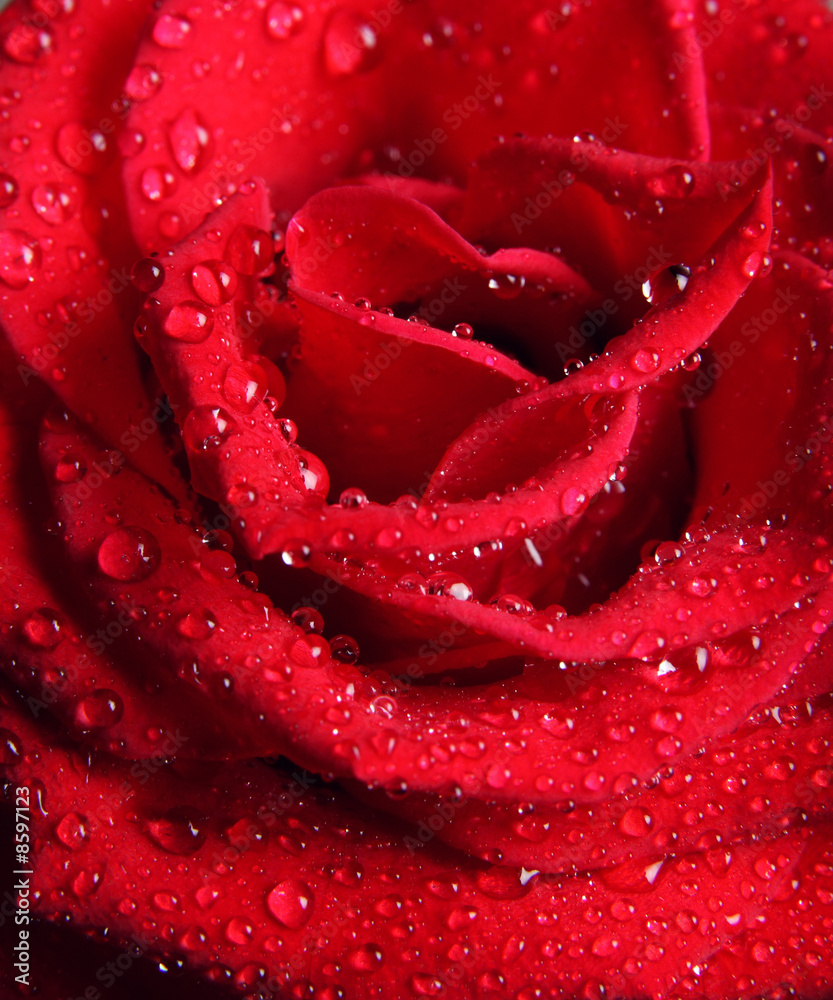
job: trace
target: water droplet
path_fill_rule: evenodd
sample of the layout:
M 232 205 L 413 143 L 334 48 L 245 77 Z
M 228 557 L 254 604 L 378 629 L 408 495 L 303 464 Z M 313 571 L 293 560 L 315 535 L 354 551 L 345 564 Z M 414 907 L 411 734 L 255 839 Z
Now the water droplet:
M 53 649 L 60 643 L 64 636 L 63 627 L 63 620 L 58 612 L 48 607 L 44 607 L 36 611 L 25 619 L 22 626 L 25 637 L 32 646 L 43 649 Z
M 165 271 L 161 264 L 153 258 L 143 258 L 134 263 L 131 273 L 131 280 L 134 286 L 140 291 L 147 294 L 157 291 L 163 285 L 165 278 Z
M 68 167 L 86 175 L 96 174 L 106 166 L 110 149 L 106 135 L 101 130 L 94 128 L 86 128 L 79 122 L 72 121 L 62 125 L 56 136 L 56 148 L 59 156 Z
M 282 2 L 274 2 L 266 10 L 266 29 L 268 34 L 276 40 L 283 41 L 300 31 L 303 24 L 304 16 L 303 10 L 298 6 Z
M 453 328 L 453 333 L 455 337 L 462 339 L 472 339 L 474 331 L 471 325 L 467 323 L 462 322 L 456 324 Z
M 167 14 L 163 14 L 157 18 L 153 28 L 152 35 L 153 39 L 161 48 L 180 49 L 184 47 L 191 36 L 192 26 L 190 22 L 183 17 Z
M 210 134 L 207 128 L 193 108 L 185 108 L 174 121 L 169 124 L 167 131 L 168 141 L 175 161 L 185 173 L 194 173 L 200 168 L 210 139 Z
M 107 689 L 100 689 L 85 697 L 76 707 L 75 716 L 76 723 L 83 729 L 92 729 L 109 727 L 120 721 L 123 715 L 124 707 L 122 700 L 115 692 Z
M 23 752 L 20 739 L 16 734 L 9 730 L 4 728 L 0 728 L 0 764 L 7 765 L 17 764 Z
M 161 561 L 161 550 L 158 542 L 152 533 L 140 527 L 128 526 L 118 528 L 106 536 L 98 549 L 98 564 L 103 573 L 115 580 L 136 582 L 145 579 L 157 569 Z
M 165 333 L 172 338 L 188 343 L 200 343 L 206 340 L 213 330 L 214 326 L 214 312 L 199 302 L 187 300 L 173 307 L 169 312 L 164 322 L 163 327 Z
M 572 516 L 578 514 L 584 507 L 587 501 L 587 497 L 584 491 L 576 487 L 570 487 L 564 491 L 561 500 L 561 507 L 564 514 L 568 516 Z
M 645 350 L 639 350 L 634 354 L 630 360 L 630 364 L 636 371 L 646 374 L 650 374 L 658 370 L 661 359 L 658 353 Z
M 520 879 L 519 873 L 516 869 L 500 867 L 494 867 L 486 871 L 478 872 L 475 878 L 478 888 L 487 897 L 498 900 L 519 899 L 527 895 L 533 888 L 534 880 L 530 880 L 523 884 Z
M 67 847 L 72 850 L 78 850 L 89 840 L 91 833 L 89 823 L 86 817 L 76 812 L 72 811 L 66 814 L 57 825 L 55 831 L 57 838 Z
M 525 284 L 525 277 L 517 275 L 496 273 L 490 279 L 488 283 L 489 288 L 497 298 L 504 300 L 510 300 L 516 298 L 521 292 Z
M 363 973 L 370 973 L 381 967 L 384 963 L 384 954 L 381 949 L 377 944 L 368 943 L 351 950 L 348 954 L 348 962 L 351 967 L 357 971 Z
M 309 561 L 312 554 L 312 550 L 308 543 L 302 540 L 296 539 L 291 539 L 286 542 L 281 551 L 281 557 L 284 564 L 288 566 L 305 566 Z
M 299 449 L 295 454 L 305 487 L 308 491 L 317 493 L 325 497 L 329 491 L 329 476 L 323 463 L 316 455 Z
M 43 28 L 36 27 L 26 18 L 10 30 L 3 42 L 3 50 L 10 59 L 23 64 L 31 64 L 40 60 L 51 52 L 53 47 L 53 39 L 51 33 Z
M 742 273 L 747 277 L 751 279 L 755 278 L 761 271 L 764 265 L 764 254 L 758 251 L 756 251 L 746 257 L 742 265 Z
M 644 837 L 650 830 L 653 822 L 650 814 L 644 809 L 637 807 L 630 807 L 623 815 L 619 823 L 620 829 L 629 836 L 638 837 Z
M 241 946 L 246 945 L 253 939 L 255 932 L 255 927 L 251 922 L 242 917 L 232 917 L 226 925 L 225 934 L 229 942 Z
M 0 173 L 0 209 L 5 209 L 15 201 L 19 192 L 19 188 L 16 180 L 10 175 L 6 173 Z
M 470 601 L 473 596 L 473 590 L 463 577 L 453 573 L 440 573 L 430 576 L 426 582 L 428 594 L 453 598 L 460 601 Z
M 87 897 L 93 894 L 99 889 L 104 877 L 103 872 L 99 870 L 94 869 L 92 870 L 83 870 L 77 875 L 73 881 L 72 886 L 74 893 L 79 897 Z
M 369 70 L 376 64 L 378 53 L 378 38 L 375 29 L 359 13 L 344 9 L 337 9 L 332 14 L 326 28 L 324 38 L 324 55 L 326 68 L 331 75 L 338 76 L 349 75 Z
M 221 260 L 209 259 L 195 265 L 190 276 L 191 285 L 195 293 L 207 304 L 213 306 L 219 306 L 229 301 L 234 295 L 238 285 L 236 272 L 229 264 Z
M 173 194 L 177 186 L 177 180 L 175 176 L 167 167 L 158 165 L 147 167 L 142 173 L 140 179 L 140 186 L 142 194 L 148 201 L 159 202 Z
M 41 252 L 36 239 L 25 231 L 18 229 L 7 229 L 0 231 L 0 280 L 13 289 L 20 289 L 35 280 L 35 273 L 41 264 Z
M 347 635 L 336 635 L 330 641 L 331 658 L 343 663 L 352 664 L 358 660 L 360 653 L 359 646 L 355 639 Z
M 415 994 L 419 996 L 432 997 L 442 997 L 447 991 L 447 985 L 443 980 L 429 973 L 414 973 L 408 978 L 409 985 Z
M 272 266 L 274 257 L 273 241 L 269 233 L 258 228 L 246 225 L 240 225 L 233 231 L 226 248 L 226 255 L 233 268 L 240 274 L 247 275 L 260 275 Z
M 274 918 L 285 927 L 296 930 L 306 924 L 312 914 L 314 899 L 312 890 L 305 882 L 295 879 L 286 879 L 275 886 L 267 896 L 267 905 Z
M 154 842 L 164 850 L 170 853 L 182 856 L 191 856 L 202 846 L 206 837 L 203 817 L 189 807 L 177 806 L 158 817 L 149 820 L 146 825 L 147 833 Z
M 223 383 L 223 394 L 228 403 L 235 409 L 241 412 L 249 413 L 263 400 L 266 395 L 268 387 L 268 378 L 265 371 L 257 364 L 245 361 L 231 365 L 226 372 Z
M 77 210 L 75 198 L 69 188 L 63 185 L 51 183 L 38 185 L 33 188 L 31 195 L 31 202 L 36 213 L 47 223 L 55 226 L 60 225 L 76 214 Z
M 716 580 L 712 578 L 703 576 L 697 576 L 688 581 L 686 585 L 686 590 L 691 594 L 700 598 L 705 598 L 711 596 L 716 591 L 718 584 Z
M 676 198 L 685 197 L 693 193 L 697 181 L 686 164 L 677 164 L 671 166 L 661 173 L 650 179 L 648 183 L 648 189 L 652 195 L 658 198 Z
M 132 101 L 137 102 L 148 99 L 156 93 L 161 84 L 161 77 L 155 67 L 145 64 L 139 64 L 134 67 L 129 74 L 125 83 L 125 93 Z
M 351 487 L 342 491 L 339 498 L 339 505 L 346 509 L 361 509 L 367 505 L 368 499 L 365 493 L 361 489 Z
M 194 640 L 205 640 L 212 636 L 218 624 L 217 616 L 207 608 L 198 608 L 184 614 L 176 623 L 176 631 L 183 637 Z

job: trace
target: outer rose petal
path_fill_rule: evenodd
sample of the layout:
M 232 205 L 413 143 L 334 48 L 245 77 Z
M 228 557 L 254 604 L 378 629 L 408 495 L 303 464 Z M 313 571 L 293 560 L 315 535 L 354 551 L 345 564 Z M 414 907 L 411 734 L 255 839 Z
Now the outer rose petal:
M 35 717 L 50 711 L 76 736 L 116 754 L 142 758 L 155 754 L 168 755 L 173 748 L 190 757 L 234 748 L 238 737 L 224 730 L 210 701 L 175 677 L 161 678 L 141 656 L 122 659 L 114 642 L 143 612 L 139 605 L 115 600 L 106 617 L 90 628 L 82 602 L 59 586 L 63 568 L 47 545 L 36 543 L 45 490 L 34 462 L 36 446 L 32 406 L 28 407 L 29 424 L 21 426 L 16 423 L 26 403 L 19 398 L 16 412 L 4 412 L 0 438 L 0 529 L 7 540 L 0 583 L 0 614 L 3 624 L 0 646 L 3 673 L 28 695 L 27 706 Z M 83 472 L 83 460 L 69 453 L 56 473 L 65 480 Z M 176 736 L 186 717 L 189 721 L 189 736 L 184 743 Z M 56 426 L 66 426 L 55 415 Z
M 789 115 L 799 122 L 807 122 L 819 132 L 828 132 L 833 124 L 833 106 L 830 102 L 830 91 L 826 88 L 833 51 L 833 16 L 828 8 L 817 0 L 794 0 L 786 4 L 777 0 L 747 3 L 721 1 L 715 10 L 707 12 L 702 2 L 694 25 L 709 41 L 693 54 L 693 61 L 705 60 L 708 93 L 716 105 L 766 109 L 775 108 L 781 116 Z M 755 47 L 757 59 L 739 58 L 739 49 L 751 44 Z
M 102 172 L 114 150 L 122 106 L 117 100 L 124 62 L 131 57 L 135 35 L 151 6 L 148 2 L 112 3 L 91 0 L 76 10 L 49 5 L 59 15 L 40 29 L 43 11 L 24 14 L 24 5 L 17 6 L 18 18 L 4 37 L 3 92 L 15 96 L 4 110 L 5 139 L 0 169 L 13 187 L 11 201 L 4 195 L 0 218 L 0 302 L 7 339 L 19 356 L 18 374 L 25 385 L 38 375 L 81 417 L 88 420 L 110 444 L 125 449 L 123 437 L 150 414 L 126 320 L 136 303 L 125 264 L 134 256 L 130 249 L 107 260 L 101 249 L 111 238 L 104 219 L 113 212 L 117 191 Z M 183 495 L 182 483 L 164 450 L 160 434 L 141 434 L 131 460 L 174 493 Z
M 696 62 L 680 74 L 672 66 L 668 49 L 685 43 L 690 32 L 685 7 L 673 14 L 665 2 L 636 19 L 625 0 L 605 0 L 599 12 L 580 7 L 550 12 L 527 0 L 508 9 L 498 0 L 483 4 L 474 18 L 468 2 L 412 5 L 382 19 L 368 2 L 344 3 L 334 12 L 302 7 L 300 16 L 279 15 L 248 0 L 231 8 L 182 11 L 174 2 L 164 2 L 140 51 L 128 91 L 139 102 L 130 112 L 129 127 L 145 136 L 143 148 L 125 160 L 125 178 L 134 232 L 143 250 L 170 244 L 200 223 L 215 202 L 252 174 L 266 177 L 273 195 L 273 206 L 288 217 L 309 195 L 348 173 L 365 171 L 382 145 L 397 151 L 384 165 L 408 177 L 432 150 L 428 169 L 433 178 L 462 178 L 472 158 L 503 129 L 569 134 L 589 127 L 605 138 L 659 155 L 701 156 L 709 139 L 702 104 L 702 76 Z M 598 87 L 596 71 L 600 59 L 620 84 L 615 90 Z M 151 88 L 140 85 L 149 68 L 162 78 Z M 508 39 L 521 57 L 507 63 L 503 56 Z M 205 68 L 193 73 L 194 60 L 209 54 Z
M 494 689 L 425 688 L 401 694 L 385 679 L 364 677 L 358 669 L 331 661 L 325 639 L 303 636 L 264 600 L 235 581 L 200 571 L 195 560 L 201 544 L 192 530 L 174 520 L 174 509 L 136 473 L 127 469 L 99 485 L 94 505 L 79 495 L 78 483 L 53 485 L 69 557 L 82 573 L 97 559 L 100 568 L 88 581 L 99 610 L 106 610 L 116 596 L 148 608 L 147 619 L 137 624 L 134 636 L 173 670 L 220 695 L 217 707 L 228 712 L 231 727 L 245 717 L 242 745 L 255 752 L 281 752 L 314 768 L 395 786 L 403 780 L 418 788 L 445 792 L 459 784 L 467 794 L 488 784 L 492 798 L 597 800 L 606 796 L 618 774 L 630 770 L 645 779 L 662 763 L 691 752 L 707 734 L 712 740 L 733 730 L 754 706 L 769 699 L 786 681 L 826 629 L 833 599 L 828 589 L 811 598 L 805 589 L 822 587 L 823 575 L 807 583 L 800 579 L 791 597 L 803 592 L 807 600 L 764 627 L 698 650 L 669 651 L 671 670 L 652 662 L 642 668 L 644 688 L 636 697 L 632 678 L 620 663 L 602 683 L 607 696 L 568 724 L 560 708 L 552 715 L 553 664 L 543 664 Z M 103 512 L 120 508 L 125 522 L 152 533 L 161 554 L 154 570 L 115 580 L 101 554 L 119 541 Z M 618 649 L 618 635 L 598 635 L 591 615 L 570 621 L 570 628 L 549 637 L 564 648 Z M 68 448 L 91 467 L 98 453 L 79 434 L 51 431 L 44 432 L 42 455 L 48 475 Z M 657 686 L 688 696 L 675 729 L 659 736 L 647 719 L 655 711 Z M 611 719 L 631 716 L 640 739 L 624 744 L 606 734 Z M 645 634 L 630 655 L 646 655 L 656 650 L 658 636 Z M 576 756 L 565 737 L 606 751 Z M 641 594 L 642 607 L 669 592 L 667 576 L 654 593 Z M 734 594 L 747 615 L 757 617 L 749 593 Z M 788 556 L 771 540 L 768 557 L 779 561 Z M 514 736 L 517 750 L 506 758 L 506 741 Z M 505 612 L 485 608 L 481 611 L 518 622 Z M 607 615 L 627 623 L 614 605 Z M 515 641 L 522 645 L 523 627 L 515 627 Z M 473 754 L 459 746 L 464 737 Z M 433 600 L 462 604 L 449 597 Z
M 765 180 L 766 163 L 754 164 L 747 174 L 744 161 L 707 163 L 652 157 L 608 147 L 602 143 L 549 138 L 512 139 L 480 154 L 471 170 L 463 213 L 454 220 L 466 238 L 492 246 L 560 247 L 566 259 L 606 295 L 613 295 L 618 308 L 628 303 L 645 279 L 640 274 L 671 264 L 691 264 L 701 257 L 747 206 L 753 194 Z M 740 174 L 747 183 L 737 191 L 731 183 Z
M 827 272 L 797 255 L 779 254 L 771 275 L 756 283 L 737 310 L 715 335 L 705 359 L 703 375 L 694 374 L 685 395 L 694 408 L 692 424 L 700 475 L 693 509 L 712 508 L 715 521 L 737 514 L 746 522 L 787 511 L 790 524 L 824 532 L 830 523 L 825 484 L 830 471 L 831 409 L 829 346 L 833 319 L 833 293 Z
M 633 774 L 623 774 L 612 790 L 615 794 L 606 801 L 589 805 L 488 802 L 480 798 L 440 799 L 412 794 L 398 801 L 383 793 L 371 794 L 353 788 L 356 795 L 420 828 L 437 815 L 445 820 L 436 835 L 443 842 L 488 861 L 547 872 L 572 872 L 607 868 L 632 858 L 660 858 L 672 851 L 678 855 L 707 849 L 716 863 L 726 846 L 756 835 L 770 836 L 790 825 L 802 826 L 809 817 L 822 817 L 833 811 L 833 768 L 825 755 L 833 739 L 833 705 L 829 696 L 802 704 L 761 711 L 729 738 L 711 745 L 708 750 L 659 770 L 648 782 L 639 784 Z M 667 709 L 657 709 L 655 724 L 660 726 L 673 718 Z M 573 690 L 580 691 L 585 682 L 576 677 Z M 622 722 L 621 735 L 628 733 L 628 725 Z
M 637 998 L 684 982 L 694 960 L 707 967 L 710 954 L 754 930 L 783 899 L 805 907 L 814 892 L 823 894 L 822 913 L 830 912 L 828 872 L 812 869 L 824 857 L 830 830 L 822 824 L 754 846 L 737 846 L 719 865 L 700 854 L 663 863 L 612 868 L 603 879 L 521 880 L 513 869 L 487 868 L 438 849 L 404 861 L 398 832 L 364 827 L 337 794 L 322 791 L 305 794 L 287 808 L 280 804 L 291 783 L 258 764 L 225 765 L 197 782 L 163 766 L 138 789 L 124 765 L 104 760 L 87 767 L 71 750 L 43 745 L 43 736 L 13 709 L 3 709 L 0 720 L 10 732 L 11 773 L 17 785 L 39 783 L 43 800 L 58 820 L 62 833 L 56 833 L 52 820 L 33 810 L 38 911 L 86 926 L 105 923 L 123 941 L 138 930 L 155 943 L 217 978 L 228 968 L 238 988 L 251 988 L 273 975 L 278 985 L 342 989 L 356 994 L 371 987 L 392 995 L 429 995 L 445 985 L 450 998 L 474 1000 L 477 977 L 515 992 L 541 984 L 572 992 L 580 985 Z M 144 875 L 128 886 L 111 861 L 118 856 Z M 224 814 L 204 815 L 208 797 L 223 801 Z M 108 802 L 107 822 L 90 822 L 103 798 Z M 402 952 L 403 923 L 418 914 L 408 931 L 408 959 Z M 687 925 L 699 927 L 697 936 L 679 938 Z M 336 847 L 328 834 L 335 826 L 342 831 Z M 246 850 L 233 846 L 248 829 Z M 743 888 L 750 882 L 756 888 L 751 900 Z M 654 918 L 660 913 L 677 917 L 664 923 Z

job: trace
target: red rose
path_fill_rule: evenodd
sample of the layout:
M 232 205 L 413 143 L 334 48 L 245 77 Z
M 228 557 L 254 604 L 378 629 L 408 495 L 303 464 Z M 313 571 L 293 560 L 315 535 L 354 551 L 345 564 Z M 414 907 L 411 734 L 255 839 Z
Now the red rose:
M 3 307 L 2 751 L 10 841 L 3 960 L 9 995 L 296 998 L 825 997 L 833 985 L 831 782 L 830 350 L 833 321 L 831 14 L 816 0 L 766 0 L 534 3 L 171 3 L 34 0 L 3 11 L 0 279 Z

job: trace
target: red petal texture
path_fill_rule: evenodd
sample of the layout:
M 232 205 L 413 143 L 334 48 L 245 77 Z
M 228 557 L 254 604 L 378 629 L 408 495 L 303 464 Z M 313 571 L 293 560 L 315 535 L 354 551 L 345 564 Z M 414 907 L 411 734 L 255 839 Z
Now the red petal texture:
M 160 434 L 130 435 L 133 429 L 149 418 L 152 410 L 141 383 L 127 317 L 136 309 L 129 269 L 132 254 L 110 257 L 103 250 L 114 234 L 101 231 L 117 206 L 109 199 L 120 196 L 107 175 L 126 110 L 118 100 L 124 62 L 131 59 L 135 36 L 152 6 L 139 0 L 123 5 L 94 1 L 84 7 L 82 24 L 58 2 L 29 10 L 27 4 L 14 5 L 17 14 L 4 38 L 3 85 L 8 96 L 3 126 L 6 135 L 0 164 L 6 191 L 0 211 L 3 243 L 0 276 L 0 302 L 7 339 L 19 357 L 18 374 L 25 386 L 39 376 L 80 416 L 91 421 L 112 446 L 127 450 L 126 439 L 138 441 L 130 459 L 180 496 L 183 488 L 163 449 Z M 45 103 L 38 93 L 50 94 Z
M 210 701 L 174 677 L 161 678 L 139 657 L 121 660 L 117 641 L 145 612 L 141 606 L 128 601 L 115 601 L 104 619 L 90 624 L 86 609 L 43 565 L 54 566 L 61 557 L 54 551 L 45 552 L 32 544 L 33 522 L 45 512 L 32 510 L 20 488 L 22 483 L 41 485 L 35 459 L 37 444 L 31 423 L 19 423 L 19 414 L 3 412 L 2 433 L 2 495 L 0 499 L 0 523 L 8 542 L 4 556 L 1 599 L 4 627 L 1 640 L 3 674 L 27 694 L 27 706 L 35 719 L 49 711 L 58 717 L 76 737 L 120 755 L 142 757 L 176 751 L 193 757 L 234 744 L 235 736 L 224 733 Z M 79 454 L 67 454 L 55 474 L 71 481 L 85 470 Z M 99 468 L 120 468 L 112 452 L 101 455 Z M 185 720 L 194 712 L 202 724 L 188 723 L 188 739 L 178 738 Z M 100 475 L 93 466 L 91 475 Z
M 508 10 L 496 0 L 483 4 L 475 16 L 462 0 L 437 8 L 404 5 L 379 17 L 371 4 L 357 0 L 330 10 L 259 7 L 251 0 L 227 8 L 195 8 L 188 13 L 166 1 L 148 26 L 126 89 L 134 103 L 127 128 L 143 137 L 125 158 L 125 186 L 134 233 L 143 251 L 168 245 L 197 226 L 219 200 L 252 175 L 264 176 L 273 192 L 273 205 L 287 218 L 316 190 L 372 162 L 374 150 L 386 143 L 399 148 L 390 171 L 409 177 L 432 150 L 431 173 L 439 179 L 450 173 L 462 179 L 469 160 L 505 128 L 565 134 L 589 128 L 612 141 L 626 135 L 626 146 L 657 155 L 701 157 L 706 137 L 699 63 L 679 76 L 668 55 L 688 38 L 687 18 L 675 16 L 665 2 L 638 19 L 623 0 L 606 0 L 601 16 L 579 5 L 548 13 L 528 0 Z M 510 36 L 535 56 L 532 65 L 506 62 L 501 51 Z M 595 61 L 602 60 L 621 83 L 615 92 L 595 86 Z M 475 47 L 475 65 L 460 61 L 444 36 Z M 419 99 L 396 81 L 420 79 Z M 578 104 L 558 98 L 560 92 L 582 96 Z M 629 113 L 636 102 L 643 108 L 638 120 Z
M 214 795 L 223 797 L 224 815 L 208 816 L 187 775 L 165 767 L 138 788 L 124 765 L 102 760 L 85 782 L 73 773 L 79 765 L 69 750 L 44 745 L 40 734 L 14 710 L 5 709 L 1 721 L 11 733 L 12 774 L 17 782 L 40 787 L 40 801 L 50 814 L 32 815 L 40 861 L 34 887 L 43 911 L 86 926 L 104 918 L 121 938 L 141 930 L 157 948 L 163 941 L 191 965 L 248 989 L 273 977 L 280 986 L 303 988 L 310 980 L 345 990 L 360 990 L 370 974 L 375 989 L 423 994 L 447 983 L 449 996 L 474 997 L 476 980 L 517 991 L 539 983 L 570 989 L 608 984 L 622 996 L 635 997 L 685 979 L 694 957 L 708 970 L 710 955 L 737 944 L 742 933 L 759 935 L 773 909 L 773 920 L 802 909 L 814 888 L 824 895 L 814 906 L 814 919 L 828 915 L 827 827 L 820 824 L 755 847 L 742 845 L 709 864 L 703 856 L 690 856 L 662 865 L 611 868 L 602 879 L 534 880 L 522 884 L 515 870 L 455 862 L 450 855 L 402 857 L 401 842 L 382 824 L 372 832 L 346 812 L 341 797 L 288 780 L 258 764 L 223 765 L 204 775 Z M 322 826 L 338 829 L 350 862 L 333 866 L 332 839 L 320 833 Z M 143 872 L 142 880 L 114 878 L 109 859 L 128 859 Z M 412 948 L 404 964 L 392 960 L 410 914 L 420 916 L 409 932 Z M 787 974 L 795 946 L 769 944 Z M 121 794 L 108 802 L 106 816 L 95 813 L 99 800 L 115 783 Z M 609 955 L 629 956 L 621 971 L 610 974 Z M 231 887 L 245 883 L 245 908 Z M 698 928 L 696 944 L 678 938 Z M 524 962 L 506 960 L 528 949 Z
M 618 793 L 600 804 L 544 806 L 521 802 L 510 804 L 469 799 L 441 799 L 410 795 L 399 803 L 380 793 L 369 801 L 415 825 L 421 838 L 427 829 L 448 844 L 489 861 L 555 873 L 601 869 L 632 859 L 662 857 L 669 851 L 681 854 L 708 849 L 714 858 L 752 832 L 765 836 L 805 821 L 807 816 L 825 816 L 833 805 L 829 790 L 831 777 L 826 755 L 833 736 L 833 721 L 829 696 L 818 701 L 782 707 L 753 718 L 726 740 L 713 744 L 706 753 L 690 758 L 677 767 L 661 769 L 650 781 L 639 785 L 635 775 L 622 774 L 614 790 Z M 658 709 L 652 723 L 658 733 L 675 727 L 678 721 L 672 709 Z M 445 820 L 437 832 L 425 823 L 434 814 Z M 573 690 L 579 690 L 585 683 L 580 676 L 574 679 Z M 621 735 L 627 735 L 629 726 L 621 725 Z
M 0 13 L 0 511 L 0 839 L 15 847 L 0 894 L 0 995 L 51 1000 L 420 1000 L 829 1000 L 833 993 L 833 550 L 833 339 L 833 14 L 821 0 L 516 0 L 295 1 L 15 0 Z

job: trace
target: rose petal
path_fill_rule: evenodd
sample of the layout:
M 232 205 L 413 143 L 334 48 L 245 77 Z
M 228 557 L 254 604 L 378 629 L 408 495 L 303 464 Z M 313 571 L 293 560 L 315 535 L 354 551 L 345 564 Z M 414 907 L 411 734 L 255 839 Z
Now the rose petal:
M 225 765 L 203 782 L 188 781 L 162 765 L 139 787 L 125 765 L 103 761 L 87 766 L 74 752 L 43 743 L 43 736 L 16 711 L 4 708 L 0 717 L 26 758 L 14 760 L 11 772 L 17 786 L 38 783 L 49 817 L 33 809 L 31 825 L 39 843 L 36 874 L 38 912 L 85 926 L 106 923 L 114 937 L 125 941 L 136 933 L 208 973 L 220 961 L 241 986 L 271 977 L 284 986 L 312 981 L 358 990 L 371 985 L 387 992 L 423 992 L 462 967 L 517 993 L 541 974 L 562 989 L 579 979 L 619 990 L 627 984 L 640 993 L 657 991 L 689 974 L 692 961 L 705 962 L 718 947 L 731 945 L 743 932 L 755 932 L 780 900 L 807 901 L 814 890 L 827 893 L 829 876 L 813 868 L 825 855 L 830 830 L 822 823 L 755 846 L 738 845 L 720 865 L 703 855 L 613 868 L 600 879 L 521 879 L 515 870 L 462 861 L 438 849 L 404 860 L 399 832 L 366 829 L 336 793 L 313 789 L 297 798 L 297 785 L 258 764 Z M 409 964 L 394 960 L 401 947 L 397 930 L 416 908 L 420 916 L 409 936 L 415 946 L 435 940 L 440 927 L 453 949 Z M 91 822 L 89 835 L 68 846 L 54 830 L 52 817 L 96 817 L 102 799 L 108 802 L 108 823 Z M 112 867 L 112 857 L 128 859 L 146 875 L 129 893 Z M 206 795 L 218 796 L 226 805 L 223 814 L 205 814 Z M 680 952 L 675 943 L 688 926 L 704 929 Z M 335 824 L 343 831 L 338 849 L 325 832 Z M 540 949 L 561 944 L 558 966 Z M 316 930 L 318 943 L 312 951 L 303 941 Z M 751 901 L 743 890 L 748 881 L 757 889 Z M 677 916 L 664 924 L 654 919 L 657 913 Z M 303 968 L 287 960 L 304 953 Z M 540 915 L 557 912 L 556 926 Z M 333 924 L 334 932 L 322 936 L 319 928 Z M 527 954 L 516 962 L 522 940 Z M 624 955 L 636 963 L 621 968 Z M 371 868 L 383 877 L 365 878 Z M 770 982 L 758 975 L 757 988 Z
M 111 4 L 92 0 L 77 11 L 55 4 L 49 16 L 39 9 L 35 15 L 20 12 L 4 39 L 3 88 L 19 98 L 7 102 L 5 126 L 12 141 L 5 143 L 1 168 L 8 186 L 0 214 L 0 300 L 6 337 L 19 357 L 18 376 L 25 386 L 38 376 L 114 447 L 151 415 L 141 380 L 126 317 L 136 304 L 128 270 L 134 253 L 119 233 L 116 256 L 108 260 L 102 250 L 113 239 L 103 222 L 119 195 L 105 169 L 117 143 L 118 123 L 113 121 L 113 100 L 118 96 L 124 62 L 130 58 L 135 36 L 151 5 L 138 0 L 123 11 Z M 132 461 L 178 496 L 184 493 L 181 479 L 171 465 L 159 434 L 141 434 L 131 455 Z
M 559 873 L 607 868 L 631 859 L 650 858 L 672 851 L 678 855 L 706 849 L 716 863 L 721 864 L 728 845 L 750 835 L 767 835 L 827 814 L 833 809 L 833 771 L 825 757 L 825 748 L 833 737 L 833 711 L 829 697 L 804 705 L 792 705 L 760 713 L 729 738 L 711 745 L 707 752 L 675 762 L 674 767 L 661 769 L 651 780 L 640 785 L 634 774 L 622 773 L 611 791 L 617 793 L 602 803 L 538 805 L 486 801 L 488 786 L 473 798 L 447 799 L 412 794 L 398 801 L 385 794 L 352 789 L 358 797 L 405 820 L 419 830 L 436 815 L 445 821 L 435 833 L 438 839 L 473 856 L 531 870 Z M 657 734 L 677 729 L 677 713 L 668 708 L 656 708 L 652 722 Z M 633 725 L 623 720 L 616 727 L 621 741 L 634 739 Z M 577 677 L 574 686 L 580 692 L 586 683 Z
M 465 208 L 456 225 L 468 239 L 494 246 L 558 247 L 570 264 L 591 280 L 595 288 L 628 314 L 643 282 L 664 265 L 691 264 L 703 255 L 748 205 L 753 193 L 765 182 L 765 163 L 754 165 L 748 184 L 736 190 L 731 183 L 744 166 L 744 162 L 704 163 L 646 156 L 592 142 L 576 142 L 558 138 L 512 139 L 480 154 L 470 174 Z
M 479 414 L 502 406 L 521 389 L 539 383 L 535 376 L 488 345 L 460 340 L 426 325 L 406 322 L 373 310 L 343 304 L 317 292 L 295 290 L 301 321 L 300 359 L 288 383 L 285 412 L 299 425 L 299 441 L 325 461 L 336 496 L 349 487 L 359 487 L 375 501 L 390 502 L 411 490 L 417 496 L 451 441 L 463 432 Z M 403 447 L 402 428 L 414 428 L 417 432 L 408 447 Z

